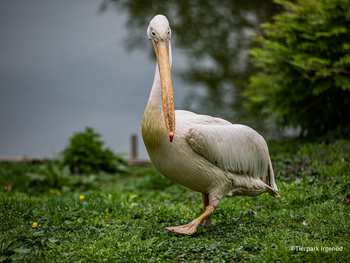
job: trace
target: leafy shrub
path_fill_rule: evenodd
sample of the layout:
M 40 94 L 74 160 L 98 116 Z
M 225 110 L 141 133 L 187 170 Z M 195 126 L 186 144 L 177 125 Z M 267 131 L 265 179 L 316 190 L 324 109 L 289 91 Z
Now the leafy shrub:
M 266 118 L 271 118 L 281 127 L 291 126 L 302 128 L 302 134 L 307 134 L 311 136 L 324 134 L 338 127 L 348 127 L 350 118 L 350 25 L 349 0 L 325 0 L 293 1 L 279 0 L 275 2 L 284 6 L 286 11 L 274 17 L 274 22 L 262 24 L 264 31 L 262 35 L 257 35 L 255 39 L 257 46 L 251 49 L 252 61 L 260 72 L 250 78 L 250 85 L 246 95 L 248 99 L 246 106 L 249 110 L 258 114 L 264 114 Z
M 127 170 L 126 162 L 119 157 L 114 154 L 110 148 L 104 148 L 104 142 L 100 140 L 101 135 L 97 133 L 91 128 L 87 127 L 84 132 L 79 132 L 74 134 L 74 136 L 70 138 L 70 143 L 68 147 L 62 151 L 63 159 L 63 163 L 71 168 L 71 172 L 79 174 L 97 173 L 99 171 L 104 171 L 109 173 L 124 172 Z

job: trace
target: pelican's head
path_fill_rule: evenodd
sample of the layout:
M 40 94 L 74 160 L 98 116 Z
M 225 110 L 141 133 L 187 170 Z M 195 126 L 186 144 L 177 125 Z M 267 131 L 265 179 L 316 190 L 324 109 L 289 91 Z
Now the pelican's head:
M 152 41 L 158 42 L 159 41 L 166 41 L 170 40 L 171 36 L 171 30 L 169 25 L 169 21 L 167 19 L 164 15 L 156 15 L 150 22 L 147 31 L 148 38 Z
M 171 36 L 171 31 L 168 20 L 165 16 L 161 15 L 157 15 L 151 20 L 147 30 L 148 37 L 151 41 L 155 51 L 158 63 L 159 72 L 161 80 L 161 85 L 163 106 L 164 118 L 165 122 L 166 130 L 171 142 L 172 142 L 175 131 L 175 111 L 173 90 L 172 83 L 170 67 L 169 58 L 169 43 Z

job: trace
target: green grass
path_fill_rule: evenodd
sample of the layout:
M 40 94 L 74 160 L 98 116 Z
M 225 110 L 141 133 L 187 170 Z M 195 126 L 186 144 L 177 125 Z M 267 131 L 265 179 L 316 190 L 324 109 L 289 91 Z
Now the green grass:
M 350 206 L 346 197 L 350 192 L 350 142 L 343 140 L 328 144 L 322 144 L 270 143 L 271 154 L 281 198 L 273 199 L 266 194 L 254 198 L 248 197 L 225 198 L 212 217 L 215 226 L 209 227 L 201 226 L 194 236 L 185 236 L 166 231 L 165 227 L 188 223 L 202 213 L 201 195 L 176 184 L 163 177 L 153 168 L 131 168 L 131 174 L 121 174 L 111 175 L 104 173 L 83 177 L 70 175 L 69 171 L 59 163 L 36 165 L 14 164 L 0 164 L 0 262 L 179 262 L 183 261 L 200 262 L 290 262 L 329 262 L 333 260 L 337 262 L 350 262 L 350 230 L 349 226 Z M 293 251 L 291 247 L 342 247 L 342 251 Z M 12 183 L 14 188 L 5 190 Z M 38 224 L 35 228 L 33 222 Z

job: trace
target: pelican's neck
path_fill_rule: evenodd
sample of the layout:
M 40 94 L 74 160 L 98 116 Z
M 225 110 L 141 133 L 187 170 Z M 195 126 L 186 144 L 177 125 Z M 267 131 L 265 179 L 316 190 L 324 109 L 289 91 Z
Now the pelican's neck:
M 157 62 L 152 89 L 149 98 L 143 117 L 141 126 L 142 134 L 143 139 L 147 150 L 149 154 L 156 149 L 158 149 L 162 146 L 163 142 L 168 142 L 169 138 L 166 132 L 163 109 L 162 99 L 161 82 L 159 70 Z M 171 46 L 169 42 L 169 57 L 170 69 L 172 65 L 172 57 Z
M 162 103 L 162 99 L 161 82 L 158 64 L 158 61 L 156 64 L 155 74 L 153 83 L 151 91 L 148 102 L 148 105 L 152 104 L 153 107 L 156 106 L 156 108 L 162 111 L 163 108 Z M 172 66 L 172 53 L 170 39 L 169 42 L 169 58 L 170 70 Z

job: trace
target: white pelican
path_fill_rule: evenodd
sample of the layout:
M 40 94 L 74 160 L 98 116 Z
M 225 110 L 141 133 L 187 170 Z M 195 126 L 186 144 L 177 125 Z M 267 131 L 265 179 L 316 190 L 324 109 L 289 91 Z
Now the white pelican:
M 165 228 L 174 232 L 190 235 L 194 234 L 201 223 L 213 225 L 210 218 L 214 211 L 219 205 L 224 196 L 256 196 L 266 192 L 274 198 L 278 196 L 277 189 L 274 178 L 274 174 L 266 142 L 258 133 L 249 127 L 243 125 L 233 124 L 225 120 L 204 115 L 198 115 L 189 111 L 175 110 L 171 75 L 172 55 L 170 42 L 171 32 L 167 18 L 162 15 L 157 15 L 151 20 L 147 30 L 147 34 L 154 48 L 158 62 L 156 67 L 154 81 L 148 102 L 142 119 L 142 136 L 150 158 L 157 169 L 167 178 L 202 194 L 204 213 L 187 225 Z

